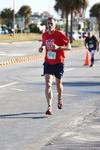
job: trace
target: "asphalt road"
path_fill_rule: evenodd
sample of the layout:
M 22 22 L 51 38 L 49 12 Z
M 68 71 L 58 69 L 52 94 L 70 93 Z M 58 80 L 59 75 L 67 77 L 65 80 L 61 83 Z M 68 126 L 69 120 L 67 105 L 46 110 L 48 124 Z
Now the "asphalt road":
M 0 68 L 0 123 L 0 150 L 41 150 L 39 149 L 46 150 L 63 150 L 61 149 L 70 150 L 95 150 L 100 149 L 100 113 L 99 114 L 100 103 L 100 52 L 96 53 L 95 58 L 95 66 L 91 68 L 88 66 L 84 66 L 84 62 L 86 51 L 83 49 L 79 50 L 67 52 L 65 64 L 65 71 L 63 79 L 64 91 L 63 98 L 64 96 L 64 106 L 62 110 L 57 110 L 57 96 L 55 84 L 55 79 L 53 85 L 53 94 L 54 92 L 53 107 L 54 115 L 49 117 L 48 118 L 45 114 L 47 107 L 44 91 L 45 86 L 44 82 L 44 78 L 45 77 L 41 76 L 42 72 L 42 61 L 39 61 L 31 63 L 18 64 L 6 67 Z M 26 54 L 28 49 L 31 53 L 31 49 L 27 47 Z M 13 52 L 16 53 L 17 49 Z M 38 44 L 36 48 L 38 48 Z

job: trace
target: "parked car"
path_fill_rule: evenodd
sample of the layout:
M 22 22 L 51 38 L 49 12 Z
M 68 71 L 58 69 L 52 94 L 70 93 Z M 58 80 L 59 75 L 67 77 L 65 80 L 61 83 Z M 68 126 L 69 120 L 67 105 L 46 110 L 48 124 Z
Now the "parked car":
M 72 34 L 73 40 L 78 40 L 82 37 L 80 32 L 73 32 Z M 68 37 L 71 38 L 71 32 L 68 32 Z
M 11 28 L 5 26 L 1 26 L 0 29 L 0 34 L 13 34 L 13 32 Z

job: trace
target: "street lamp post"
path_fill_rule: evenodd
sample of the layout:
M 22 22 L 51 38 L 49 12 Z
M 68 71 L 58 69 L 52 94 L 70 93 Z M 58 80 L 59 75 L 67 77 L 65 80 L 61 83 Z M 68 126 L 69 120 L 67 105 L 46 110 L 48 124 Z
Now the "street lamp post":
M 15 0 L 13 0 L 13 35 L 15 35 Z
M 99 39 L 100 37 L 100 10 L 99 13 L 98 21 L 98 25 L 99 27 L 98 26 L 99 30 Z

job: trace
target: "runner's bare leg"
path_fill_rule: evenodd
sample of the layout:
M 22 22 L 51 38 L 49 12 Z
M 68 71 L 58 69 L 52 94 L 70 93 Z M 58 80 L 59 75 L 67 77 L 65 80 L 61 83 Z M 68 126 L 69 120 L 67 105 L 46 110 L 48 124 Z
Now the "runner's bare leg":
M 47 101 L 48 107 L 51 106 L 52 108 L 52 100 L 53 96 L 52 87 L 53 76 L 51 75 L 45 74 L 45 81 L 46 85 L 45 89 L 45 93 Z
M 56 82 L 58 95 L 58 100 L 62 99 L 62 95 L 63 89 L 62 80 L 61 79 L 57 79 L 56 77 Z

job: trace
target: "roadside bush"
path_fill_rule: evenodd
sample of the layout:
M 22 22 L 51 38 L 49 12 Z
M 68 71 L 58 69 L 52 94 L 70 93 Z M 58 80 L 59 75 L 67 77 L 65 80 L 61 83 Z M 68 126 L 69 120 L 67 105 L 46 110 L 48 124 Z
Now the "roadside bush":
M 29 25 L 30 34 L 31 33 L 41 33 L 40 29 L 36 26 L 38 25 L 32 23 L 32 24 Z

